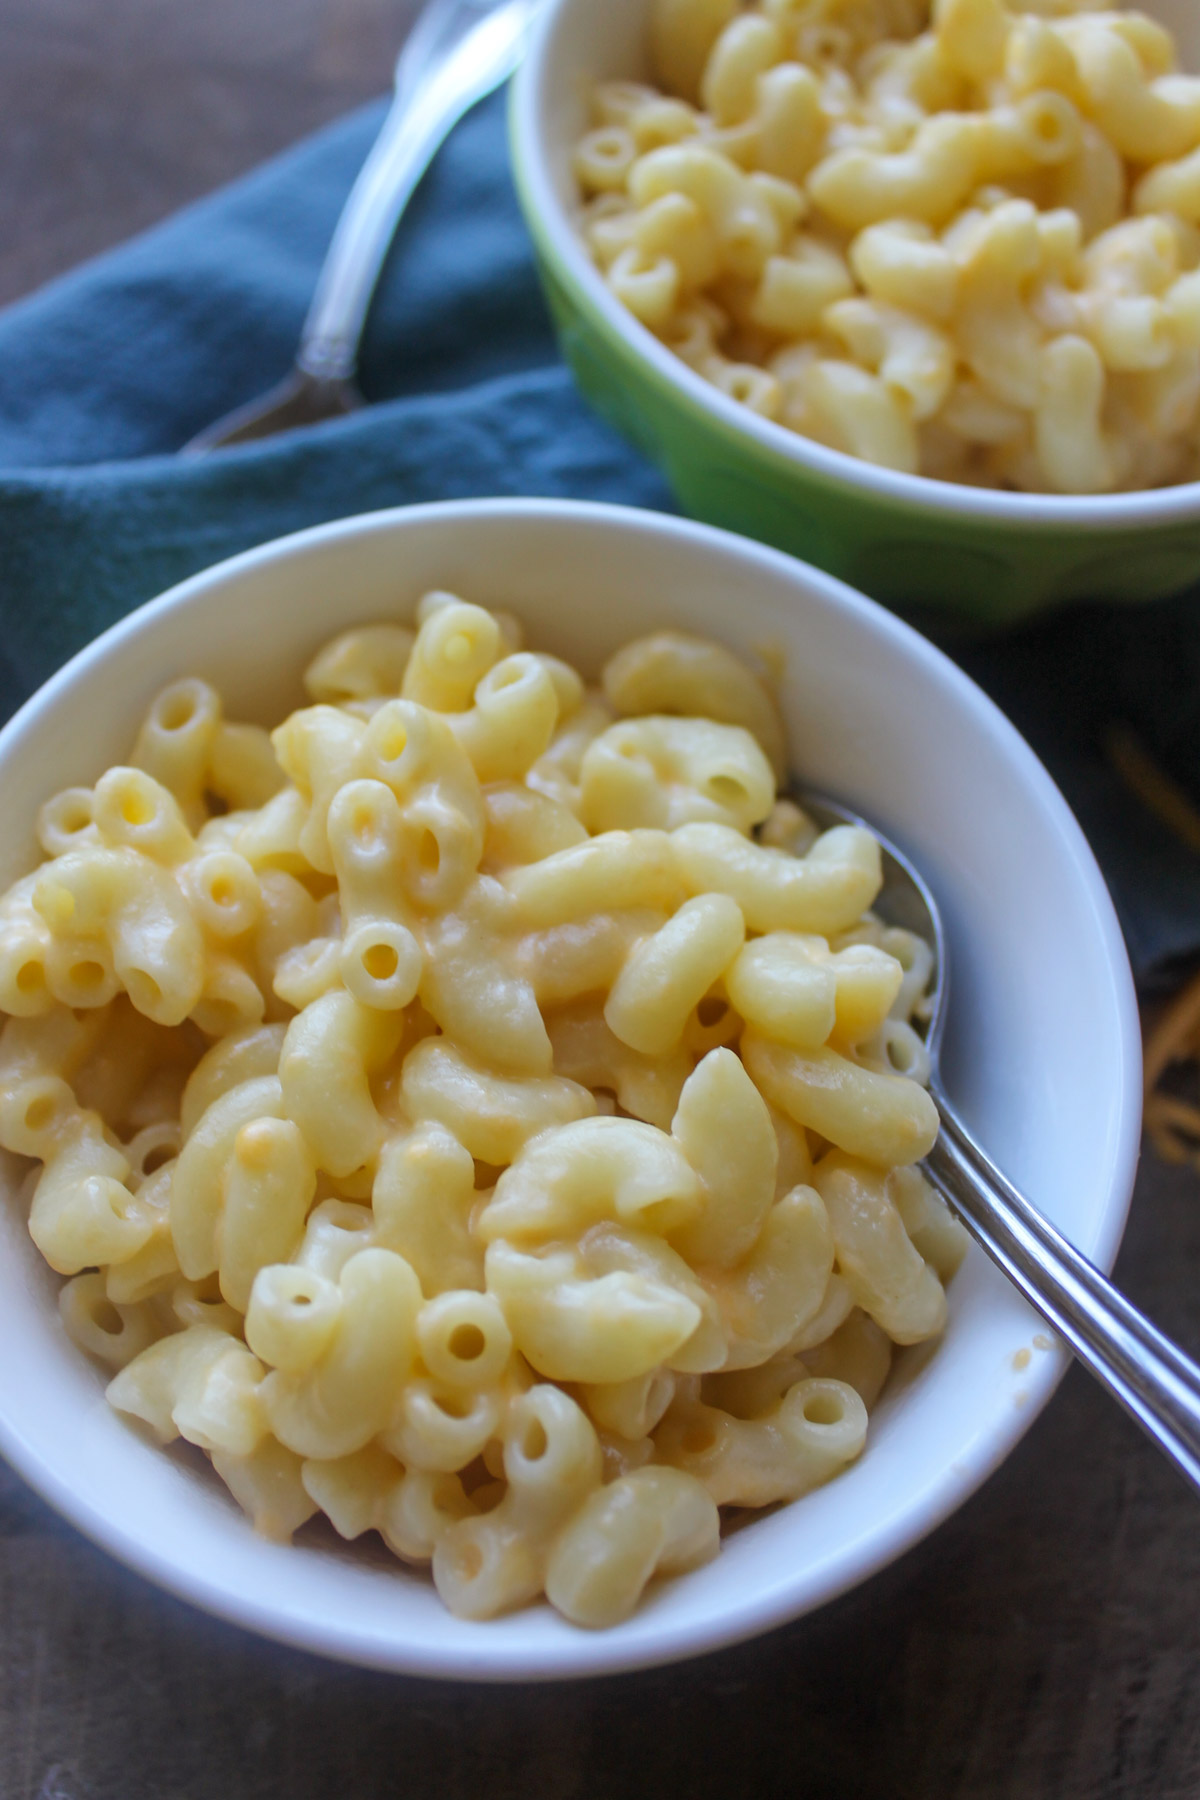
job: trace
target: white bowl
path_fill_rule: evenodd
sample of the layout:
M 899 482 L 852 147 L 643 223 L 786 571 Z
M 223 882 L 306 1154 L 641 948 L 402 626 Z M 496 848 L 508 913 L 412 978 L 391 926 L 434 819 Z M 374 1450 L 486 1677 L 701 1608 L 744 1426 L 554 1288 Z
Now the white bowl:
M 1082 1250 L 1107 1268 L 1118 1246 L 1136 1166 L 1140 1111 L 1140 1035 L 1129 969 L 1108 894 L 1076 822 L 1035 756 L 987 698 L 941 654 L 895 619 L 830 578 L 759 546 L 678 520 L 614 508 L 535 501 L 483 501 L 387 512 L 312 529 L 217 566 L 141 609 L 77 657 L 0 733 L 0 878 L 6 884 L 37 860 L 32 831 L 38 803 L 59 787 L 88 781 L 127 753 L 138 716 L 161 684 L 191 671 L 216 683 L 233 714 L 273 722 L 301 698 L 299 674 L 316 645 L 353 621 L 409 616 L 419 595 L 434 585 L 519 612 L 533 640 L 594 672 L 617 645 L 655 626 L 686 627 L 743 647 L 776 646 L 786 655 L 782 694 L 796 770 L 877 820 L 922 864 L 945 908 L 955 968 L 948 1083 L 990 1152 Z M 909 1357 L 878 1407 L 864 1457 L 829 1486 L 738 1531 L 711 1566 L 653 1590 L 631 1621 L 601 1634 L 579 1631 L 542 1606 L 484 1625 L 453 1619 L 423 1575 L 347 1550 L 262 1542 L 213 1476 L 147 1442 L 106 1406 L 103 1375 L 64 1336 L 47 1272 L 19 1217 L 11 1163 L 0 1215 L 0 1449 L 30 1484 L 99 1545 L 166 1588 L 240 1625 L 326 1655 L 412 1674 L 485 1680 L 572 1677 L 666 1662 L 750 1636 L 817 1606 L 881 1568 L 950 1514 L 1008 1453 L 1050 1395 L 1065 1365 L 1060 1350 L 1033 1348 L 1039 1322 L 975 1249 L 951 1286 L 949 1329 L 933 1356 Z

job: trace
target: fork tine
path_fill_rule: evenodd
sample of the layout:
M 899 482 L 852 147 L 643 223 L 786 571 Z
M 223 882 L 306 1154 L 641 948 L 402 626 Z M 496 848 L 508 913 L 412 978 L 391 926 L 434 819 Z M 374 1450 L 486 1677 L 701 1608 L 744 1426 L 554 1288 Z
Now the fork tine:
M 284 380 L 264 394 L 222 416 L 184 444 L 179 454 L 191 456 L 206 453 L 218 448 L 263 439 L 288 430 L 345 415 L 367 404 L 355 386 L 346 380 L 322 380 L 295 369 Z

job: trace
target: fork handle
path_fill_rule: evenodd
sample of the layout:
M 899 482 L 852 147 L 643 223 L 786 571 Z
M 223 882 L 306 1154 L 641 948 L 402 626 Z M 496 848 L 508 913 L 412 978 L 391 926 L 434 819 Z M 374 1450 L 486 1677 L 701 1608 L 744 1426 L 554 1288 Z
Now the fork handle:
M 928 1176 L 989 1255 L 1189 1481 L 1200 1493 L 1200 1367 L 1157 1329 L 1019 1193 L 987 1157 L 940 1092 L 934 1092 L 943 1123 L 939 1138 L 925 1165 Z
M 356 373 L 359 349 L 372 297 L 400 220 L 416 188 L 451 128 L 465 112 L 515 70 L 525 34 L 481 29 L 480 6 L 437 0 L 418 21 L 397 64 L 393 103 L 339 218 L 302 332 L 296 367 L 319 381 L 350 381 Z

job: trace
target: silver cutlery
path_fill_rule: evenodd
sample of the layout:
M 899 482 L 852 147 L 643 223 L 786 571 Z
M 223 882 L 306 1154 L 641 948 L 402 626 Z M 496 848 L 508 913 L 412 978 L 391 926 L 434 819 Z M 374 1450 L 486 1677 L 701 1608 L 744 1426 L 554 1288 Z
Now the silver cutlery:
M 878 917 L 927 939 L 935 953 L 935 966 L 924 1040 L 931 1066 L 929 1090 L 940 1115 L 942 1130 L 924 1166 L 927 1176 L 982 1247 L 1091 1372 L 1123 1406 L 1194 1487 L 1200 1492 L 1200 1367 L 1150 1323 L 1007 1179 L 968 1130 L 947 1094 L 940 1071 L 940 1051 L 948 1001 L 950 970 L 946 937 L 936 900 L 915 866 L 869 822 L 826 799 L 799 794 L 796 799 L 822 829 L 838 824 L 862 824 L 882 844 L 885 884 L 875 907 Z
M 358 352 L 374 290 L 401 217 L 420 180 L 455 122 L 512 74 L 522 57 L 530 27 L 543 0 L 432 0 L 421 13 L 396 62 L 393 100 L 383 127 L 357 179 L 337 225 L 302 332 L 293 372 L 268 392 L 221 417 L 183 446 L 183 454 L 195 454 L 257 439 L 347 413 L 365 404 L 356 382 Z

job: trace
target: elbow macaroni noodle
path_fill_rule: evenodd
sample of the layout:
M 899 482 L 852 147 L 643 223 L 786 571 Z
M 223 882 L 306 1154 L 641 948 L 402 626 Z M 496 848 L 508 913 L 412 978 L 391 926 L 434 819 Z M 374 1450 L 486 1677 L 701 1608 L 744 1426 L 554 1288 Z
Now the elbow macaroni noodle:
M 584 240 L 613 295 L 700 376 L 762 416 L 834 449 L 913 475 L 1018 490 L 1084 495 L 1200 480 L 1200 78 L 1178 73 L 1171 35 L 1142 14 L 1085 0 L 693 0 L 651 0 L 651 65 L 660 88 L 614 80 L 594 90 L 594 124 L 574 152 Z
M 126 766 L 47 801 L 38 826 L 45 862 L 0 901 L 0 1146 L 30 1160 L 29 1231 L 63 1284 L 60 1311 L 70 1337 L 108 1369 L 110 1403 L 158 1437 L 198 1445 L 261 1533 L 285 1541 L 319 1511 L 347 1539 L 375 1529 L 405 1562 L 427 1565 L 447 1606 L 477 1620 L 544 1595 L 577 1625 L 602 1627 L 628 1615 L 652 1578 L 696 1568 L 718 1551 L 721 1506 L 757 1507 L 798 1497 L 858 1457 L 893 1348 L 938 1334 L 964 1235 L 915 1167 L 937 1133 L 914 1030 L 932 967 L 928 946 L 874 918 L 880 850 L 862 829 L 817 830 L 776 788 L 785 741 L 769 688 L 724 647 L 667 631 L 627 644 L 592 690 L 556 659 L 522 651 L 516 621 L 438 593 L 420 603 L 415 631 L 381 623 L 345 633 L 310 664 L 310 702 L 271 733 L 224 720 L 219 696 L 202 681 L 177 682 L 156 699 Z M 722 109 L 737 116 L 746 98 L 734 62 L 721 74 Z

